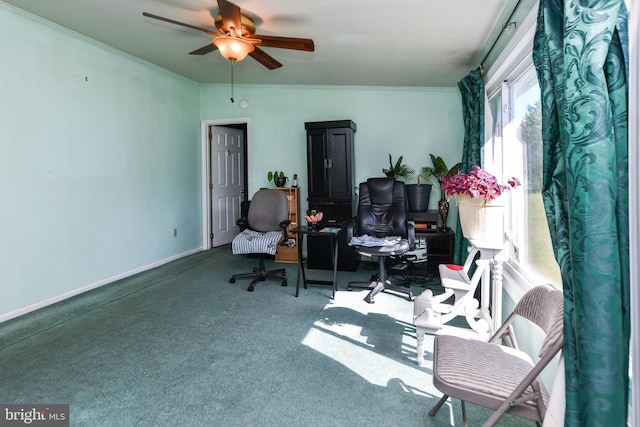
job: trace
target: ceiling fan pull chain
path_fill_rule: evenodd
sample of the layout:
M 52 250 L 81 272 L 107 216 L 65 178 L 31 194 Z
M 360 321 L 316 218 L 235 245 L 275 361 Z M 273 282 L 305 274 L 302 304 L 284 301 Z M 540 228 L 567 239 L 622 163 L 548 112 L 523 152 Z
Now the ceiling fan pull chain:
M 230 99 L 233 104 L 234 102 L 233 92 L 234 84 L 234 62 L 236 61 L 230 61 L 231 63 L 231 97 Z

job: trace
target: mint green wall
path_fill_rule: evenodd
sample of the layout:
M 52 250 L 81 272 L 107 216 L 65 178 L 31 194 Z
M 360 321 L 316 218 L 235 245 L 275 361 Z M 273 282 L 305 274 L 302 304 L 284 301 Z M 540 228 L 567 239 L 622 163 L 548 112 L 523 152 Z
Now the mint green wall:
M 2 226 L 0 253 L 0 320 L 20 310 L 73 293 L 78 290 L 200 247 L 201 239 L 199 84 L 181 77 L 0 3 L 0 86 L 0 215 Z M 178 228 L 178 236 L 174 238 L 171 231 Z
M 460 160 L 464 132 L 460 96 L 457 88 L 416 88 L 295 86 L 234 85 L 234 103 L 230 102 L 230 85 L 203 85 L 201 91 L 201 120 L 216 120 L 249 117 L 250 159 L 249 193 L 268 185 L 266 175 L 269 170 L 283 170 L 290 176 L 298 172 L 303 210 L 306 204 L 306 142 L 304 122 L 351 119 L 358 125 L 355 140 L 355 166 L 356 184 L 374 176 L 383 176 L 382 169 L 388 166 L 388 153 L 392 154 L 394 161 L 402 154 L 406 163 L 418 170 L 424 166 L 432 166 L 428 153 L 440 155 L 452 165 Z M 429 206 L 435 207 L 440 193 L 433 190 Z M 249 101 L 249 108 L 241 109 L 239 100 Z
M 390 152 L 395 159 L 404 154 L 407 163 L 416 168 L 429 164 L 428 153 L 440 154 L 449 162 L 459 161 L 463 135 L 460 101 L 457 89 L 235 85 L 235 103 L 229 102 L 230 85 L 201 85 L 33 16 L 0 2 L 0 55 L 4 61 L 0 73 L 2 89 L 0 100 L 0 217 L 4 226 L 0 251 L 0 321 L 135 272 L 200 249 L 202 232 L 201 167 L 201 121 L 249 117 L 250 153 L 250 192 L 267 185 L 266 174 L 269 169 L 283 169 L 290 175 L 298 173 L 304 207 L 306 203 L 306 155 L 304 121 L 352 119 L 358 124 L 355 143 L 356 183 L 372 176 L 381 176 Z M 241 98 L 249 101 L 248 109 L 239 108 Z M 431 206 L 436 206 L 433 192 Z

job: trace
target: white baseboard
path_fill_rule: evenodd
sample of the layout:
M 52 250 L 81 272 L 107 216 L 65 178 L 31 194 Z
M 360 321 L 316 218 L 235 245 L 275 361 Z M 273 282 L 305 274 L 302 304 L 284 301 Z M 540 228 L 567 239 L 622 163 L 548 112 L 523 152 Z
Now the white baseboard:
M 100 287 L 151 269 L 155 268 L 173 261 L 196 253 L 202 251 L 201 247 L 200 247 L 157 261 L 137 268 L 87 285 L 43 300 L 4 314 L 0 314 L 0 323 L 20 316 L 36 310 L 59 302 L 80 294 Z

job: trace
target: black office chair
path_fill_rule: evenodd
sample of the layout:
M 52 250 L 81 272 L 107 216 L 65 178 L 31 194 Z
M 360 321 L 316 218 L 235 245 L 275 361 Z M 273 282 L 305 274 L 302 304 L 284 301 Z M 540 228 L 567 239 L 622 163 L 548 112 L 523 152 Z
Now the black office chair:
M 276 255 L 277 247 L 288 241 L 287 228 L 291 222 L 289 218 L 287 197 L 283 191 L 270 189 L 260 189 L 254 196 L 249 205 L 247 217 L 239 219 L 237 223 L 242 231 L 232 241 L 232 254 L 257 254 L 259 258 L 259 266 L 254 268 L 251 273 L 236 274 L 231 277 L 229 282 L 234 284 L 237 278 L 248 278 L 252 279 L 247 290 L 253 292 L 255 284 L 268 278 L 280 281 L 282 286 L 287 286 L 286 269 L 266 270 L 265 265 L 266 255 Z
M 399 283 L 387 278 L 385 260 L 393 256 L 400 256 L 415 247 L 415 230 L 413 222 L 407 220 L 405 188 L 404 183 L 391 178 L 371 178 L 359 185 L 359 193 L 358 214 L 355 222 L 346 223 L 347 242 L 355 246 L 360 255 L 378 258 L 379 272 L 377 277 L 374 276 L 370 282 L 349 282 L 347 289 L 358 288 L 372 288 L 365 298 L 366 302 L 373 303 L 375 295 L 384 290 L 395 291 L 407 296 L 409 300 L 413 300 L 413 295 L 406 283 Z M 367 246 L 356 244 L 354 237 L 366 236 L 376 238 L 382 238 L 399 237 L 398 241 L 392 245 L 380 246 Z

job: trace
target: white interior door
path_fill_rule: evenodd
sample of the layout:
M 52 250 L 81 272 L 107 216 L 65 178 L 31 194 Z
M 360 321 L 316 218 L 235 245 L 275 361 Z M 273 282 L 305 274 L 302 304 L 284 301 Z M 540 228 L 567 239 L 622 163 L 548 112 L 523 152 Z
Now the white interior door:
M 242 130 L 220 126 L 211 126 L 211 172 L 211 183 L 210 187 L 211 195 L 211 229 L 213 234 L 212 243 L 213 247 L 224 245 L 230 243 L 239 231 L 236 221 L 240 218 L 240 204 L 244 199 L 244 134 Z

